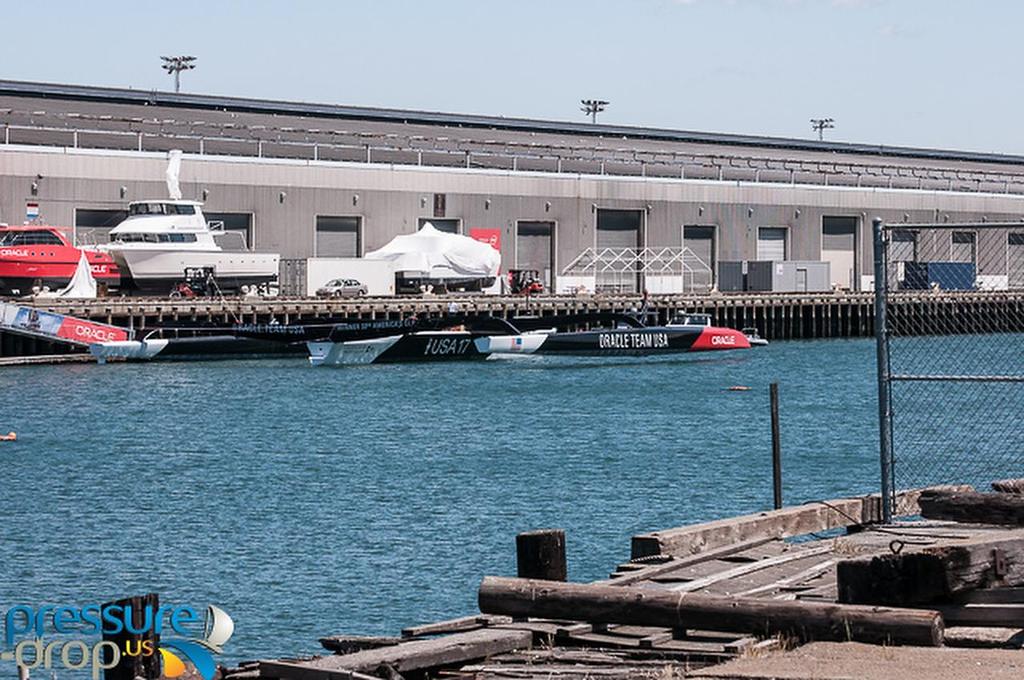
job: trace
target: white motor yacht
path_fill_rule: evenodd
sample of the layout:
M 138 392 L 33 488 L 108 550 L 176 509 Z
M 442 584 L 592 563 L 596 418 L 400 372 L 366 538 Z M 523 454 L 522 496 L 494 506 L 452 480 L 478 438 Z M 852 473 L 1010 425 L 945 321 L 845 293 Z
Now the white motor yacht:
M 170 294 L 179 284 L 198 275 L 205 281 L 211 277 L 220 291 L 235 292 L 247 287 L 257 287 L 277 279 L 279 270 L 279 254 L 252 253 L 243 246 L 240 250 L 225 250 L 217 239 L 234 233 L 211 229 L 204 216 L 199 202 L 182 199 L 178 178 L 182 155 L 181 150 L 171 150 L 166 175 L 169 199 L 136 201 L 129 204 L 127 218 L 110 231 L 108 243 L 99 247 L 113 255 L 121 273 L 123 290 Z
M 247 250 L 231 251 L 223 249 L 215 237 L 226 232 L 211 229 L 202 212 L 200 202 L 164 199 L 129 203 L 128 218 L 110 231 L 108 244 L 102 247 L 112 254 L 122 273 L 122 287 L 142 292 L 168 293 L 186 277 L 186 270 L 209 270 L 221 291 L 238 291 L 244 286 L 258 286 L 276 280 L 279 269 L 279 254 L 253 253 Z

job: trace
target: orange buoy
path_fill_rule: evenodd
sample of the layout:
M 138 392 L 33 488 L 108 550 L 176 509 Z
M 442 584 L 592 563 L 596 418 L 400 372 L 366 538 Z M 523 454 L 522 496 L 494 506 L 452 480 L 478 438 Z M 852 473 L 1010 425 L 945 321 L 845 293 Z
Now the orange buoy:
M 5 435 L 0 435 L 0 441 L 17 441 L 17 436 L 16 432 L 12 431 Z

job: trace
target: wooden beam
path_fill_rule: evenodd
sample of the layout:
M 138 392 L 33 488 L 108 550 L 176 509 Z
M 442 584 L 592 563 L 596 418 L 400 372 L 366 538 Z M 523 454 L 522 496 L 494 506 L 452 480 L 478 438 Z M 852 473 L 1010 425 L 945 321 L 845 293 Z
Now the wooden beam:
M 1024 526 L 1024 494 L 996 493 L 934 491 L 923 494 L 919 501 L 922 516 L 928 519 L 944 520 L 957 522 Z
M 982 588 L 1024 585 L 1024 530 L 1007 531 L 1005 537 L 969 542 L 959 542 L 927 547 L 916 550 L 906 549 L 896 554 L 888 554 L 842 560 L 837 566 L 837 585 L 839 601 L 844 603 L 905 606 L 945 600 L 959 593 Z
M 999 480 L 992 482 L 991 485 L 994 491 L 1005 493 L 1009 493 L 1024 494 L 1024 479 L 1018 479 Z
M 943 623 L 940 615 L 933 611 L 838 605 L 823 603 L 709 596 L 698 594 L 681 594 L 661 589 L 586 585 L 487 576 L 482 582 L 478 597 L 481 611 L 489 613 L 548 618 L 571 617 L 587 621 L 678 628 L 701 628 L 762 635 L 784 634 L 802 639 L 847 640 L 900 644 L 939 645 L 942 640 Z
M 509 617 L 498 617 L 478 614 L 404 628 L 401 632 L 402 638 L 411 638 L 473 630 L 499 623 L 509 623 L 513 620 Z
M 322 647 L 337 654 L 347 654 L 369 649 L 392 646 L 401 642 L 401 638 L 395 637 L 372 636 L 339 635 L 324 637 L 319 640 Z
M 798 506 L 637 535 L 632 538 L 632 559 L 660 554 L 688 556 L 740 542 L 761 539 L 778 539 L 815 533 L 844 527 L 882 522 L 880 495 L 871 495 L 824 501 L 814 501 Z M 895 505 L 901 515 L 918 514 L 918 499 L 923 491 L 919 489 L 898 493 Z M 966 486 L 938 487 L 951 490 L 968 490 Z
M 352 672 L 371 673 L 382 665 L 389 666 L 399 673 L 449 666 L 519 649 L 528 649 L 533 641 L 531 632 L 523 630 L 486 629 L 453 634 L 438 638 L 407 641 L 395 646 L 357 652 L 352 654 L 324 657 L 305 662 L 283 661 L 259 661 L 260 676 L 292 680 L 350 680 Z
M 971 604 L 967 605 L 942 605 L 935 607 L 943 616 L 945 622 L 951 625 L 964 626 L 1015 628 L 1019 629 L 1024 628 L 1024 605 L 1016 604 Z

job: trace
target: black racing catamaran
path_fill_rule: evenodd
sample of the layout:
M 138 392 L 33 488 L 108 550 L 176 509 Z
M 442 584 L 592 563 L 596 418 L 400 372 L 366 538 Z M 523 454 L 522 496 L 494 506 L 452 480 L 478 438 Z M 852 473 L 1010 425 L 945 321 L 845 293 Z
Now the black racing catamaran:
M 337 325 L 325 340 L 307 342 L 311 363 L 316 366 L 395 362 L 440 361 L 482 359 L 492 355 L 533 354 L 588 355 L 639 355 L 749 349 L 751 344 L 742 332 L 731 329 L 689 324 L 671 324 L 663 326 L 646 326 L 636 317 L 628 314 L 591 313 L 540 317 L 515 318 L 509 321 L 494 317 L 450 317 L 432 319 L 399 329 L 374 325 L 398 322 L 364 322 Z M 608 324 L 597 329 L 564 331 L 559 329 L 595 325 Z

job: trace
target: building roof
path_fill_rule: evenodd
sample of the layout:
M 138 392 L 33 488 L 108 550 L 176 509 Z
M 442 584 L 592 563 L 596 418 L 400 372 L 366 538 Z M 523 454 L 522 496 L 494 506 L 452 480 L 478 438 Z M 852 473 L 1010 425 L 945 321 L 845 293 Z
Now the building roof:
M 45 99 L 86 101 L 104 103 L 161 106 L 174 108 L 225 111 L 398 123 L 555 134 L 570 134 L 596 137 L 694 143 L 712 145 L 925 159 L 1020 165 L 1024 164 L 1024 156 L 950 150 L 747 135 L 699 132 L 659 128 L 598 124 L 478 115 L 312 103 L 132 89 L 6 80 L 0 80 L 0 94 Z

